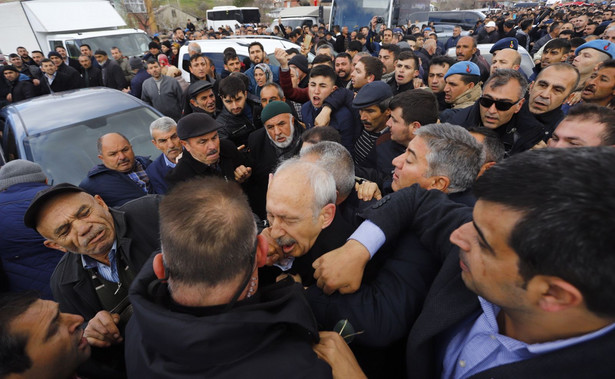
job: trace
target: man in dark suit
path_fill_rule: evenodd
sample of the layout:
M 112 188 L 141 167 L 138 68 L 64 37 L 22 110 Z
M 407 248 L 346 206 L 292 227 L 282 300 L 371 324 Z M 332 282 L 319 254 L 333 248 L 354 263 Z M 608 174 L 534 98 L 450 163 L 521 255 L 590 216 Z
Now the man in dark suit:
M 99 86 L 103 86 L 102 77 L 102 73 L 100 68 L 93 66 L 91 62 L 90 58 L 85 55 L 81 55 L 79 58 L 79 63 L 81 66 L 81 74 L 83 83 L 86 88 Z
M 78 70 L 68 65 L 63 61 L 61 55 L 57 52 L 53 51 L 48 53 L 48 58 L 57 66 L 57 71 L 67 75 L 70 79 L 72 89 L 81 88 L 83 87 L 83 82 L 80 74 Z
M 66 49 L 62 46 L 56 46 L 55 51 L 59 53 L 61 57 L 65 64 L 79 71 L 81 70 L 81 65 L 80 65 L 78 60 L 68 56 Z
M 57 71 L 56 65 L 49 59 L 43 59 L 41 62 L 41 75 L 39 79 L 41 83 L 40 88 L 41 94 L 48 94 L 73 89 L 70 77 L 63 73 Z
M 150 125 L 150 133 L 152 138 L 152 142 L 156 148 L 162 152 L 147 168 L 146 172 L 150 180 L 150 183 L 153 188 L 154 193 L 161 194 L 166 194 L 168 188 L 164 177 L 176 166 L 178 157 L 182 152 L 182 146 L 179 138 L 177 134 L 177 124 L 172 118 L 164 116 L 154 121 Z
M 406 228 L 417 234 L 421 242 L 442 265 L 428 293 L 422 310 L 410 333 L 407 348 L 407 376 L 421 378 L 450 377 L 542 377 L 546 378 L 577 377 L 609 378 L 615 369 L 611 352 L 615 345 L 615 285 L 611 277 L 615 266 L 612 252 L 615 245 L 613 223 L 603 222 L 615 213 L 615 196 L 611 194 L 597 196 L 614 185 L 615 169 L 611 163 L 615 157 L 611 147 L 530 151 L 511 158 L 494 166 L 477 180 L 473 190 L 478 199 L 474 209 L 454 204 L 438 191 L 426 191 L 415 185 L 386 197 L 367 215 L 373 227 L 369 237 L 354 235 L 351 249 L 336 253 L 316 263 L 316 275 L 327 291 L 337 288 L 354 289 L 347 273 L 338 283 L 331 281 L 330 264 L 340 265 L 354 277 L 356 266 L 364 265 L 378 244 L 365 248 L 379 233 L 387 240 Z M 322 347 L 339 344 L 339 339 L 328 333 Z M 326 348 L 327 362 L 333 360 L 335 352 Z
M 108 59 L 107 51 L 101 50 L 96 50 L 94 55 L 96 60 L 101 67 L 102 73 L 103 85 L 107 87 L 112 88 L 119 90 L 123 90 L 124 88 L 128 87 L 124 74 L 119 64 L 113 60 Z

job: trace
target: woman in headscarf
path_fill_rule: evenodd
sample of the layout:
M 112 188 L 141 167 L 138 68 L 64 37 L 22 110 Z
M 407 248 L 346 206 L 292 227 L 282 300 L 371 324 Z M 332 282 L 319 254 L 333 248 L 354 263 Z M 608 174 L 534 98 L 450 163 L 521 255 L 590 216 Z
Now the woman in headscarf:
M 268 64 L 260 63 L 255 66 L 254 71 L 254 78 L 257 85 L 255 89 L 255 95 L 260 96 L 260 92 L 263 87 L 267 84 L 273 82 L 273 74 Z

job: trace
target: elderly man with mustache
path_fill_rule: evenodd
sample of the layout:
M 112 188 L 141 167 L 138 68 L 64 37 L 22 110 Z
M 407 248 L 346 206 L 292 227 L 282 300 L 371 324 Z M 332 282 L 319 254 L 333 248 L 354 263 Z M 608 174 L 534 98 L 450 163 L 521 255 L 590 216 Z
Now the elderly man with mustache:
M 182 146 L 179 138 L 177 134 L 177 124 L 172 118 L 164 116 L 154 121 L 150 125 L 150 133 L 152 138 L 152 142 L 156 148 L 162 152 L 159 157 L 155 159 L 152 163 L 145 171 L 150 179 L 151 184 L 155 193 L 162 194 L 166 194 L 168 188 L 164 178 L 172 169 L 176 167 L 177 162 L 182 151 Z
M 101 366 L 99 371 L 105 377 L 119 377 L 124 371 L 123 358 L 124 354 L 123 337 L 123 328 L 132 314 L 132 308 L 128 298 L 128 290 L 134 278 L 151 254 L 160 248 L 159 237 L 158 211 L 159 195 L 144 196 L 119 207 L 111 209 L 99 195 L 92 196 L 79 187 L 66 183 L 62 183 L 37 192 L 24 215 L 24 224 L 40 233 L 44 239 L 43 246 L 60 251 L 64 254 L 51 276 L 50 284 L 54 299 L 59 303 L 60 312 L 77 314 L 88 320 L 84 335 L 90 345 L 105 350 L 93 355 Z
M 184 149 L 182 157 L 174 168 L 164 177 L 170 190 L 176 184 L 196 177 L 211 176 L 219 176 L 228 181 L 236 181 L 241 184 L 251 176 L 252 169 L 244 165 L 245 156 L 238 151 L 232 140 L 219 138 L 218 130 L 220 126 L 213 118 L 205 113 L 192 113 L 180 119 L 177 125 L 177 134 Z

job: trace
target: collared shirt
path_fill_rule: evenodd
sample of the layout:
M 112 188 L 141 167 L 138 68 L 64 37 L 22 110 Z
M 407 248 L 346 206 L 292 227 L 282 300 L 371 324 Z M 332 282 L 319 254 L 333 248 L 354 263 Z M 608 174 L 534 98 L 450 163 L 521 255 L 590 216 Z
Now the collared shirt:
M 363 245 L 368 251 L 370 255 L 370 259 L 375 255 L 378 250 L 386 241 L 386 237 L 383 231 L 375 224 L 368 220 L 365 220 L 347 240 L 353 239 L 357 241 Z
M 471 318 L 462 323 L 454 331 L 448 341 L 444 355 L 442 378 L 466 378 L 491 368 L 527 359 L 599 337 L 609 332 L 615 328 L 615 323 L 590 333 L 575 337 L 543 343 L 528 344 L 506 336 L 499 333 L 497 318 L 501 308 L 478 296 L 482 311 L 476 319 Z
M 45 74 L 45 76 L 50 86 L 52 84 L 56 77 L 57 71 L 51 76 L 50 76 L 47 74 Z
M 97 269 L 99 275 L 105 279 L 112 282 L 119 283 L 119 276 L 117 268 L 116 252 L 117 250 L 117 241 L 114 241 L 113 245 L 109 254 L 109 260 L 110 264 L 109 266 L 90 257 L 86 255 L 81 255 L 82 260 L 82 264 L 85 269 Z
M 163 158 L 167 167 L 174 168 L 176 167 L 176 163 L 171 162 L 164 153 L 163 156 Z

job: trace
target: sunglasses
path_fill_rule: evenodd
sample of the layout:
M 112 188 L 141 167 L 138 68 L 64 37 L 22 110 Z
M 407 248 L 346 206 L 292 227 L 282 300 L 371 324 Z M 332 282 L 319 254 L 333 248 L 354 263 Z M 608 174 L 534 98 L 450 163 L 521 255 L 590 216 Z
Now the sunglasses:
M 502 111 L 506 111 L 516 104 L 522 99 L 520 99 L 513 103 L 511 102 L 506 101 L 494 100 L 490 98 L 482 97 L 480 97 L 479 100 L 480 105 L 484 107 L 489 108 L 494 104 L 495 104 L 496 109 Z

